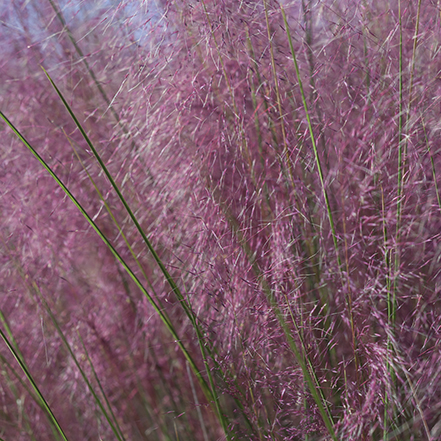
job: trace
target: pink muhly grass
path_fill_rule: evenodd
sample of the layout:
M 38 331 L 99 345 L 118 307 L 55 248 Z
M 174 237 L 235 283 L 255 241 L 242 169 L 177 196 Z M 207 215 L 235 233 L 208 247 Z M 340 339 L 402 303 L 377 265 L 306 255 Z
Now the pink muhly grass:
M 303 1 L 195 1 L 89 0 L 79 3 L 60 0 L 15 1 L 2 7 L 0 39 L 1 183 L 1 278 L 0 329 L 4 342 L 0 351 L 0 439 L 237 440 L 435 440 L 441 438 L 440 275 L 440 86 L 439 81 L 440 5 L 435 2 Z M 41 157 L 40 164 L 17 135 L 22 136 Z M 84 209 L 84 216 L 66 194 L 62 185 Z

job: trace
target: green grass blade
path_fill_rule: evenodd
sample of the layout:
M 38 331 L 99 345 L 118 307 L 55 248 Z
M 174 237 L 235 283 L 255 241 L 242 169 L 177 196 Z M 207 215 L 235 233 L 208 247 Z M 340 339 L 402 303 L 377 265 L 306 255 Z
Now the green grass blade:
M 15 401 L 20 400 L 21 397 L 18 390 L 8 372 L 8 370 L 11 371 L 17 380 L 25 390 L 28 395 L 42 409 L 47 417 L 47 414 L 44 407 L 38 398 L 16 371 L 8 362 L 3 355 L 0 354 L 0 364 L 2 367 L 0 374 L 3 377 L 1 382 L 3 386 L 7 385 L 13 396 Z M 27 434 L 30 435 L 32 441 L 37 441 L 34 434 L 34 431 L 31 426 L 31 420 L 26 410 L 22 406 L 20 418 L 23 418 L 23 421 Z M 54 437 L 57 441 L 60 439 L 58 433 L 54 427 L 52 422 L 48 416 L 48 418 Z
M 149 286 L 154 295 L 155 299 L 160 307 L 162 308 L 165 316 L 167 316 L 160 299 L 157 295 L 146 273 L 130 243 L 123 230 L 118 222 L 109 205 L 102 194 L 98 187 L 78 153 L 72 141 L 63 128 L 62 127 L 63 132 L 71 146 L 77 158 L 87 175 L 94 188 L 100 199 L 103 203 L 108 213 L 117 229 L 119 233 L 123 239 L 132 256 L 143 275 Z
M 22 362 L 26 367 L 29 371 L 24 358 L 14 337 L 8 321 L 2 310 L 0 308 L 0 321 L 9 339 L 11 344 L 16 352 L 17 356 L 21 358 Z M 35 402 L 43 411 L 50 425 L 55 438 L 58 440 L 59 436 L 57 429 L 54 425 L 52 420 L 50 416 L 46 411 L 45 405 L 41 401 L 38 396 L 31 392 L 21 379 L 20 377 L 16 375 L 16 378 L 20 381 L 22 385 L 29 393 L 32 398 Z M 21 276 L 22 280 L 26 283 L 26 279 L 22 269 L 15 261 L 14 258 L 14 262 L 17 273 Z M 7 248 L 7 244 L 2 240 L 4 246 Z M 4 359 L 3 362 L 7 362 Z
M 125 440 L 125 438 L 119 425 L 119 424 L 106 395 L 91 360 L 89 354 L 79 331 L 77 330 L 78 335 L 84 351 L 85 351 L 86 357 L 91 368 L 92 372 L 100 390 L 113 421 L 115 426 L 119 433 L 119 437 Z
M 211 393 L 217 413 L 219 419 L 228 439 L 230 439 L 226 418 L 221 409 L 214 382 L 211 375 L 211 372 L 207 364 L 203 340 L 203 335 L 200 329 L 193 312 L 174 280 L 171 276 L 143 230 L 116 183 L 90 139 L 64 97 L 46 70 L 42 68 L 76 125 L 88 145 L 94 154 L 104 172 L 118 196 L 123 205 L 136 227 L 153 257 L 166 279 L 174 294 L 190 320 L 197 334 L 198 341 L 200 346 L 211 388 Z M 165 313 L 161 311 L 161 315 L 165 317 Z
M 241 246 L 251 265 L 252 270 L 260 284 L 271 308 L 275 314 L 278 321 L 282 329 L 289 346 L 302 370 L 303 375 L 313 398 L 318 407 L 324 423 L 333 440 L 338 441 L 334 429 L 334 422 L 328 405 L 319 385 L 312 366 L 311 362 L 306 363 L 303 354 L 298 348 L 291 331 L 282 313 L 271 289 L 247 241 L 239 227 L 237 220 L 230 214 L 227 207 L 217 197 L 217 201 L 223 210 L 233 232 L 237 237 L 238 241 Z
M 105 244 L 127 272 L 138 287 L 146 297 L 169 331 L 185 357 L 188 361 L 204 393 L 211 402 L 213 397 L 210 389 L 201 374 L 195 362 L 182 342 L 172 324 L 164 314 L 150 295 L 143 285 L 113 246 L 108 239 L 81 205 L 65 185 L 50 167 L 1 111 L 0 116 L 48 172 L 78 209 Z
M 286 131 L 282 108 L 281 100 L 281 96 L 279 88 L 279 84 L 277 76 L 275 59 L 274 54 L 274 50 L 273 43 L 271 35 L 269 19 L 267 0 L 264 0 L 264 4 L 266 24 L 268 38 L 269 44 L 271 61 L 272 71 L 274 79 L 274 83 L 276 95 L 276 99 L 278 108 L 280 124 L 281 124 L 282 138 L 284 150 L 286 165 L 288 169 L 290 179 L 294 194 L 295 200 L 299 209 L 298 197 L 293 175 L 293 165 L 290 156 L 288 147 Z
M 111 429 L 119 441 L 125 441 L 117 422 L 115 419 L 116 424 L 113 422 L 100 399 L 92 386 L 80 364 L 64 334 L 57 320 L 45 299 L 44 298 L 37 284 L 33 282 L 33 286 L 34 290 L 38 296 L 56 329 L 56 330 L 78 369 L 82 377 L 94 399 L 107 421 Z M 108 405 L 109 404 L 103 390 L 101 390 Z
M 10 351 L 23 371 L 26 377 L 31 384 L 33 388 L 39 399 L 43 405 L 51 420 L 61 436 L 64 441 L 69 441 L 65 434 L 52 411 L 49 405 L 42 394 L 33 378 L 22 359 L 15 349 L 13 344 L 9 341 L 3 330 L 0 329 L 0 335 Z
M 313 130 L 309 112 L 298 65 L 286 16 L 283 6 L 280 5 L 281 10 L 285 26 L 287 36 L 295 68 L 300 91 L 305 112 L 314 153 L 316 163 L 322 189 L 322 192 L 324 197 L 331 229 L 332 236 L 339 268 L 341 271 L 341 261 L 338 244 L 336 231 L 328 195 L 324 181 L 324 177 Z
M 67 102 L 45 69 L 42 68 L 69 113 L 83 137 L 95 156 L 104 172 L 125 208 L 156 262 L 160 268 L 166 279 L 180 303 L 189 317 L 193 317 L 193 313 L 188 306 L 188 304 L 157 253 L 156 252 L 143 230 L 120 190 L 97 151 Z
M 190 315 L 193 313 L 188 310 L 187 304 L 180 291 L 153 247 L 144 232 L 117 185 L 97 151 L 67 102 L 45 69 L 42 68 L 69 113 L 86 142 L 91 149 L 118 196 L 143 239 L 152 255 L 160 268 L 175 295 L 176 295 L 186 311 Z
M 395 324 L 397 304 L 396 303 L 396 294 L 398 287 L 398 275 L 400 264 L 400 250 L 399 245 L 401 238 L 401 228 L 402 206 L 404 179 L 404 163 L 406 154 L 405 150 L 406 146 L 403 136 L 403 37 L 401 0 L 398 3 L 399 50 L 398 85 L 399 92 L 398 115 L 398 155 L 397 198 L 395 239 L 394 255 L 393 272 L 392 276 L 393 280 L 391 290 L 388 290 L 387 304 L 388 312 L 388 325 L 393 333 Z M 383 439 L 387 439 L 388 425 L 386 409 L 389 403 L 389 399 L 386 392 L 385 399 L 385 415 Z M 396 382 L 396 373 L 388 361 L 388 367 L 391 378 L 392 385 L 395 386 Z M 387 345 L 388 353 L 393 349 L 389 335 Z

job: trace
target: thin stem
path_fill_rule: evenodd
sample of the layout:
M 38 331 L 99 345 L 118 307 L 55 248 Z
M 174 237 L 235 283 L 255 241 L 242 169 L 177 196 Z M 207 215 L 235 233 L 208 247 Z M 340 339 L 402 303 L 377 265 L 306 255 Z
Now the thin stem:
M 124 260 L 112 245 L 108 239 L 62 181 L 60 179 L 51 168 L 0 110 L 0 115 L 3 119 L 16 135 L 31 152 L 61 188 L 78 209 L 105 244 L 127 272 L 138 287 L 148 300 L 173 337 L 176 343 L 189 363 L 198 380 L 203 391 L 209 401 L 212 402 L 214 398 L 209 387 L 200 372 L 195 362 L 182 342 L 172 324 L 133 272 Z
M 55 416 L 51 408 L 44 397 L 21 357 L 17 352 L 1 328 L 0 330 L 0 335 L 10 351 L 23 371 L 26 377 L 31 384 L 39 399 L 54 425 L 58 431 L 64 441 L 69 441 Z M 0 112 L 1 116 L 3 114 Z

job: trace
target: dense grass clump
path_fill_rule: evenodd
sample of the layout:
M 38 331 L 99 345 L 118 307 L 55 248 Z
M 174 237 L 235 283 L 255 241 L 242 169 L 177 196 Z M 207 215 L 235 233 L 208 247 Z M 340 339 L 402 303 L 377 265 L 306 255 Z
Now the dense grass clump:
M 0 195 L 1 280 L 0 325 L 0 438 L 6 440 L 279 440 L 441 440 L 441 198 L 440 89 L 441 3 L 427 0 L 372 1 L 368 0 L 230 0 L 15 0 L 0 7 Z

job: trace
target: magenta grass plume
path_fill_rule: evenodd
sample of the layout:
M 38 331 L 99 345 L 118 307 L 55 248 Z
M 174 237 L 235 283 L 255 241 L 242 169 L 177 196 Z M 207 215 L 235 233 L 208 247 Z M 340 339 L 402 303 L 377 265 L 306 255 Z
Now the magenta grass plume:
M 433 0 L 372 1 L 368 0 L 188 0 L 16 0 L 0 5 L 0 240 L 1 253 L 0 352 L 0 440 L 116 440 L 120 441 L 303 440 L 431 440 L 441 440 L 441 142 L 441 2 Z

